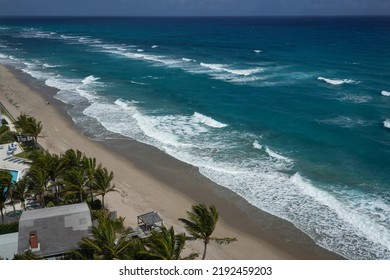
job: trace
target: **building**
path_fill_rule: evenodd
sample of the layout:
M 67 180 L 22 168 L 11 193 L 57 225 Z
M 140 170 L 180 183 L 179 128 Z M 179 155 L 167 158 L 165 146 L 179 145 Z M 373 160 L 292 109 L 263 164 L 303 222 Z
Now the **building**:
M 77 247 L 82 238 L 89 234 L 89 229 L 92 225 L 90 210 L 86 203 L 70 205 L 32 210 L 23 212 L 19 221 L 18 250 L 19 254 L 29 250 L 45 258 L 61 258 L 67 252 Z

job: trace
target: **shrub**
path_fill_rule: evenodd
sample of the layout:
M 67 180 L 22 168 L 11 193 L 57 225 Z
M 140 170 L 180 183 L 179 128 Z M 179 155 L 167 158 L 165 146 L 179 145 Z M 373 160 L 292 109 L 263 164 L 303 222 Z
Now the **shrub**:
M 0 235 L 5 234 L 16 232 L 18 232 L 19 222 L 11 222 L 13 223 L 1 224 L 0 225 Z
M 15 133 L 10 131 L 7 131 L 2 134 L 0 134 L 0 144 L 3 144 L 13 142 L 16 140 Z
M 9 131 L 9 127 L 5 125 L 2 125 L 0 128 L 0 135 L 6 132 L 7 131 Z

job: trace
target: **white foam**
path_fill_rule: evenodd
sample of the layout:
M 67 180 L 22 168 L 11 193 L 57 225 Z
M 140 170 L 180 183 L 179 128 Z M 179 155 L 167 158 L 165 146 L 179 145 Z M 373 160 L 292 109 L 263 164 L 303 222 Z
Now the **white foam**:
M 382 91 L 381 94 L 383 96 L 389 97 L 390 96 L 390 92 L 386 91 Z
M 390 119 L 386 119 L 383 123 L 383 124 L 385 128 L 389 128 L 390 130 Z
M 157 45 L 152 45 L 151 47 L 152 49 L 160 47 Z
M 263 70 L 261 68 L 243 69 L 232 69 L 228 68 L 228 65 L 222 64 L 209 64 L 201 62 L 200 65 L 203 67 L 208 68 L 212 70 L 214 70 L 218 72 L 225 72 L 236 75 L 243 76 L 247 76 L 252 75 L 256 73 L 260 72 Z
M 372 100 L 372 97 L 368 95 L 362 95 L 348 94 L 341 98 L 336 98 L 342 101 L 350 102 L 351 103 L 360 104 L 370 102 L 368 101 Z
M 42 66 L 45 68 L 54 68 L 61 67 L 61 65 L 53 65 L 46 63 L 45 62 Z
M 261 146 L 257 140 L 253 142 L 253 148 L 256 149 L 261 150 L 262 148 L 262 144 Z
M 267 154 L 271 157 L 275 159 L 284 161 L 289 162 L 293 161 L 292 160 L 275 152 L 268 147 L 266 147 L 265 150 Z
M 321 190 L 313 185 L 309 180 L 305 179 L 297 172 L 295 175 L 291 177 L 290 181 L 299 188 L 301 192 L 313 198 L 322 205 L 326 206 L 333 210 L 338 215 L 340 219 L 347 222 L 352 225 L 355 229 L 363 234 L 367 238 L 371 240 L 375 243 L 379 243 L 385 245 L 390 251 L 390 237 L 388 234 L 389 229 L 374 222 L 372 218 L 357 212 L 349 207 L 346 207 L 344 203 L 340 202 L 338 199 L 331 195 L 327 192 Z
M 256 73 L 258 73 L 262 71 L 262 69 L 261 68 L 243 69 L 229 69 L 225 68 L 224 71 L 237 75 L 247 76 L 252 75 Z
M 94 77 L 93 75 L 89 75 L 91 76 L 88 76 L 82 80 L 82 84 L 87 85 L 91 84 L 100 79 L 101 78 Z
M 227 67 L 227 65 L 221 64 L 209 64 L 201 62 L 200 65 L 200 66 L 214 70 L 220 71 L 224 69 L 224 67 Z
M 261 53 L 263 51 L 259 50 L 257 50 L 257 49 L 253 51 L 256 53 Z
M 137 52 L 144 52 L 144 50 L 142 49 L 137 49 Z
M 134 84 L 139 85 L 147 86 L 149 84 L 144 83 L 131 80 L 130 83 Z
M 183 57 L 182 60 L 182 61 L 187 62 L 195 62 L 197 61 L 189 58 L 187 58 Z
M 217 128 L 223 128 L 228 126 L 228 125 L 217 121 L 212 118 L 201 114 L 197 112 L 195 112 L 192 117 L 196 122 L 204 124 L 210 127 Z
M 357 81 L 349 79 L 332 79 L 321 77 L 316 78 L 319 80 L 321 80 L 329 84 L 334 85 L 350 84 L 354 84 L 358 82 Z
M 360 126 L 368 126 L 372 124 L 370 121 L 365 120 L 358 118 L 346 116 L 337 116 L 337 117 L 326 119 L 321 120 L 317 120 L 318 123 L 323 123 L 329 125 L 335 125 L 344 128 L 352 128 Z

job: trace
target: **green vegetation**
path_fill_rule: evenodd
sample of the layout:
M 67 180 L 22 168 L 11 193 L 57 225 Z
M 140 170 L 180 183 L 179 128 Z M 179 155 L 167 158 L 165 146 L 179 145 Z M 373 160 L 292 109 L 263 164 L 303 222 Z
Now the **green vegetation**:
M 14 255 L 13 261 L 14 260 L 42 260 L 43 258 L 35 254 L 30 250 L 27 251 L 23 253 Z
M 102 167 L 101 164 L 96 165 L 96 159 L 87 157 L 78 150 L 69 150 L 60 155 L 51 154 L 45 151 L 37 150 L 29 154 L 29 158 L 32 162 L 29 170 L 25 176 L 18 182 L 18 191 L 19 197 L 36 197 L 42 207 L 63 205 L 73 203 L 86 202 L 91 204 L 96 196 L 102 196 L 103 200 L 107 193 L 116 191 L 116 187 L 112 183 L 113 177 L 113 173 Z
M 8 195 L 7 195 L 12 188 L 12 178 L 11 173 L 5 170 L 0 170 L 0 210 L 2 222 L 4 223 L 4 212 L 3 212 L 6 206 L 6 203 Z M 11 196 L 11 202 L 12 200 L 12 194 Z
M 98 226 L 93 226 L 90 230 L 90 237 L 84 237 L 80 243 L 78 248 L 68 253 L 65 259 L 89 260 L 87 259 L 104 260 L 127 260 L 131 259 L 136 260 L 167 260 L 194 259 L 199 254 L 192 254 L 184 258 L 181 257 L 181 253 L 185 246 L 187 238 L 184 233 L 179 234 L 175 234 L 173 227 L 169 229 L 163 227 L 159 230 L 153 231 L 150 237 L 143 239 L 132 236 L 132 228 L 125 228 L 123 224 L 124 218 L 115 219 L 108 217 L 104 212 L 100 212 L 98 216 Z
M 10 143 L 11 142 L 15 141 L 15 133 L 10 131 L 9 127 L 6 125 L 2 125 L 0 128 L 0 144 Z
M 18 222 L 11 222 L 13 223 L 4 224 L 0 224 L 0 235 L 7 234 L 11 233 L 18 232 L 18 228 L 19 224 Z
M 66 259 L 102 259 L 106 260 L 123 259 L 145 259 L 168 260 L 193 259 L 199 256 L 197 252 L 184 257 L 181 255 L 187 243 L 200 238 L 204 244 L 202 259 L 206 258 L 207 246 L 211 240 L 221 244 L 229 244 L 237 239 L 228 237 L 218 238 L 212 236 L 218 220 L 218 212 L 214 205 L 209 207 L 203 204 L 193 205 L 191 211 L 187 211 L 188 219 L 179 219 L 185 226 L 191 237 L 187 237 L 185 233 L 176 234 L 173 227 L 167 228 L 163 226 L 152 231 L 149 237 L 142 239 L 136 236 L 130 228 L 124 228 L 124 218 L 110 218 L 105 208 L 105 197 L 108 193 L 118 191 L 113 183 L 114 173 L 97 163 L 95 158 L 88 157 L 80 151 L 71 149 L 62 154 L 58 155 L 37 149 L 37 138 L 42 129 L 41 122 L 37 121 L 32 117 L 25 115 L 20 115 L 15 122 L 16 127 L 24 135 L 34 138 L 34 147 L 25 153 L 17 154 L 21 157 L 26 157 L 31 161 L 30 168 L 24 177 L 15 184 L 12 183 L 10 172 L 0 172 L 0 208 L 3 221 L 3 210 L 7 204 L 13 206 L 18 202 L 26 211 L 25 200 L 33 198 L 38 201 L 41 207 L 51 207 L 74 203 L 87 202 L 93 211 L 92 215 L 97 221 L 99 225 L 90 227 L 90 235 L 82 239 L 77 248 L 66 255 Z M 15 256 L 14 259 L 42 259 L 29 251 Z M 17 230 L 17 224 L 3 225 L 6 230 Z M 2 135 L 8 133 L 7 129 L 2 129 L 3 134 L 0 133 L 0 141 Z M 5 192 L 3 188 L 7 188 L 7 195 L 3 195 Z M 101 197 L 101 201 L 95 197 Z
M 203 240 L 204 246 L 204 250 L 202 258 L 204 260 L 206 256 L 207 246 L 210 241 L 214 241 L 220 244 L 228 244 L 236 240 L 236 238 L 225 237 L 221 238 L 214 237 L 210 236 L 212 235 L 217 223 L 219 214 L 215 206 L 210 206 L 208 210 L 206 205 L 202 204 L 192 205 L 192 210 L 187 212 L 188 219 L 181 218 L 180 221 L 184 223 L 186 230 L 192 235 L 194 239 L 199 239 Z
M 167 228 L 163 226 L 151 232 L 150 236 L 144 239 L 134 236 L 133 231 L 129 228 L 124 227 L 124 218 L 114 219 L 107 216 L 105 212 L 97 212 L 98 226 L 93 226 L 90 230 L 90 235 L 82 239 L 78 248 L 68 253 L 66 259 L 72 259 L 84 260 L 91 259 L 116 260 L 120 259 L 155 260 L 175 260 L 194 259 L 200 255 L 196 252 L 184 257 L 183 258 L 182 253 L 187 243 L 196 239 L 201 239 L 204 243 L 204 250 L 202 259 L 205 259 L 207 245 L 211 240 L 215 241 L 219 244 L 228 244 L 236 240 L 236 238 L 225 237 L 219 238 L 211 236 L 215 228 L 218 218 L 218 212 L 214 206 L 207 208 L 204 204 L 192 205 L 192 212 L 187 212 L 190 220 L 182 219 L 178 219 L 186 224 L 185 226 L 192 236 L 192 238 L 188 238 L 185 233 L 176 234 L 173 227 Z
M 42 125 L 40 121 L 38 121 L 33 117 L 23 114 L 22 114 L 16 119 L 15 123 L 15 127 L 24 135 L 33 137 L 34 145 L 36 149 L 38 147 L 37 143 L 37 139 L 42 130 Z

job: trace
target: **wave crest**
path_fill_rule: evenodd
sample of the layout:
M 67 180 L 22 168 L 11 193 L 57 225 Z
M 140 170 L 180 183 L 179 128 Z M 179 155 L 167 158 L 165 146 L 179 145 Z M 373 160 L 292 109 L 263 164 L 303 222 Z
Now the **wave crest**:
M 210 127 L 217 128 L 223 128 L 228 126 L 228 125 L 217 121 L 210 117 L 208 117 L 197 112 L 195 112 L 192 117 L 196 122 L 204 124 Z
M 386 119 L 383 123 L 383 124 L 385 128 L 389 128 L 390 130 L 390 119 Z
M 390 92 L 386 91 L 382 91 L 381 94 L 383 96 L 390 97 Z
M 318 77 L 317 79 L 325 82 L 332 85 L 336 85 L 349 84 L 354 84 L 358 83 L 357 81 L 350 79 L 331 79 L 322 77 Z

